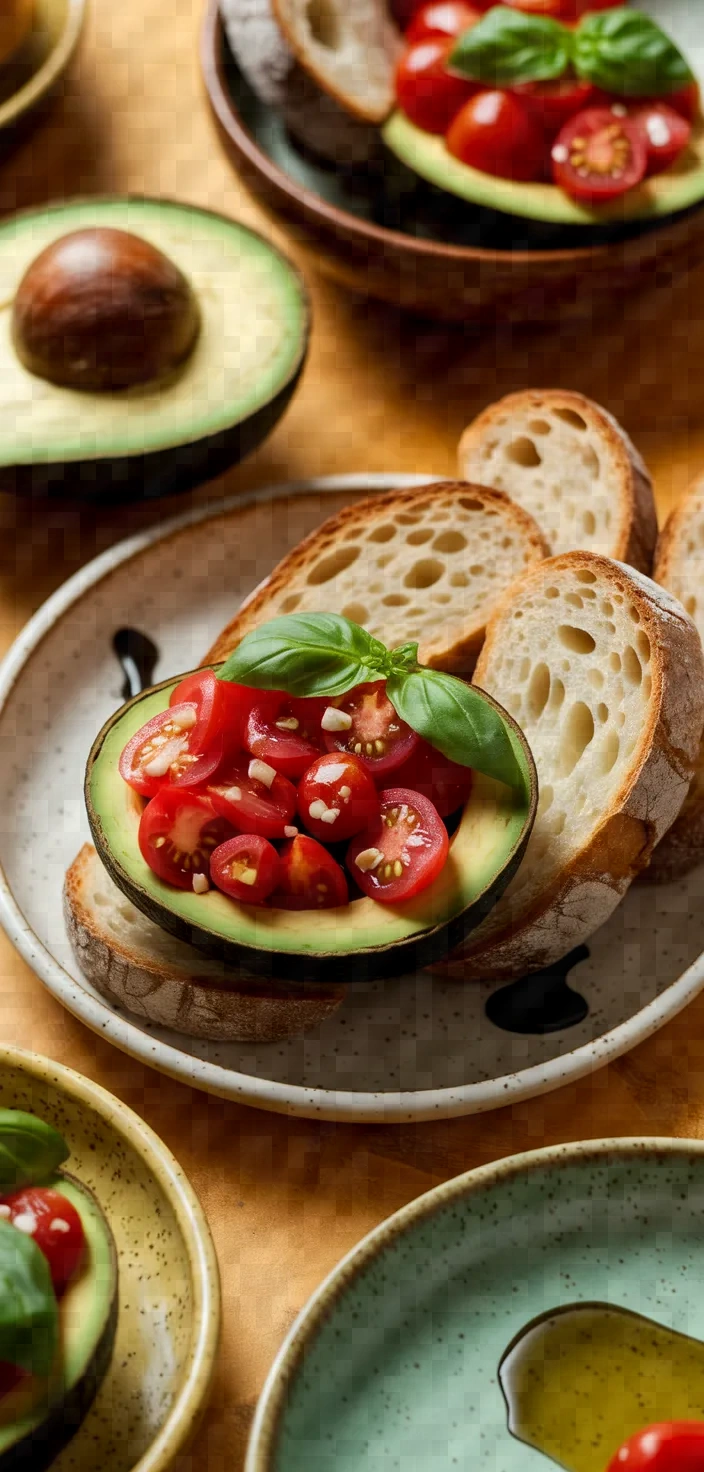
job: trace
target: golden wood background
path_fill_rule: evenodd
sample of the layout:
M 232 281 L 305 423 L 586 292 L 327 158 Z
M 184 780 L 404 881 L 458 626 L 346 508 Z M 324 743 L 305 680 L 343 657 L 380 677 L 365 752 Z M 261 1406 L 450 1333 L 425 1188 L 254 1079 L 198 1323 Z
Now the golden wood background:
M 343 1253 L 384 1216 L 443 1179 L 496 1157 L 565 1140 L 648 1133 L 699 1136 L 704 1132 L 704 997 L 645 1046 L 572 1088 L 476 1119 L 373 1129 L 287 1119 L 211 1099 L 148 1070 L 95 1037 L 50 998 L 2 934 L 0 941 L 0 1042 L 34 1048 L 84 1072 L 139 1111 L 178 1156 L 204 1203 L 214 1234 L 223 1276 L 224 1341 L 212 1405 L 191 1456 L 184 1457 L 178 1472 L 240 1472 L 255 1400 L 281 1338 L 306 1298 Z M 543 334 L 451 329 L 404 319 L 312 277 L 315 323 L 311 356 L 299 395 L 274 436 L 248 463 L 192 500 L 275 481 L 343 471 L 388 470 L 453 474 L 455 444 L 466 421 L 498 394 L 529 385 L 569 386 L 594 396 L 621 418 L 652 466 L 663 515 L 704 460 L 704 272 L 669 290 L 661 289 L 596 324 Z M 71 194 L 126 191 L 170 195 L 225 211 L 285 242 L 235 179 L 215 139 L 197 63 L 200 0 L 95 0 L 80 58 L 54 109 L 15 153 L 0 162 L 0 209 L 3 213 Z M 83 562 L 117 539 L 182 507 L 185 501 L 105 512 L 0 499 L 0 646 L 3 650 L 46 596 Z

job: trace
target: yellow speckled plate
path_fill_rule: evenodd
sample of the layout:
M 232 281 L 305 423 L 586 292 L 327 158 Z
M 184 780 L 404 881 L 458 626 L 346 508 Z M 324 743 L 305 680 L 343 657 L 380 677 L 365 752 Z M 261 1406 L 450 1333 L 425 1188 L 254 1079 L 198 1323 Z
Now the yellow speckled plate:
M 55 88 L 69 65 L 79 42 L 86 14 L 87 0 L 34 0 L 33 21 L 27 38 L 19 49 L 0 69 L 0 129 L 11 128 L 42 102 Z
M 111 1367 L 94 1404 L 80 1430 L 52 1466 L 52 1472 L 166 1472 L 189 1440 L 207 1400 L 218 1346 L 220 1315 L 219 1273 L 208 1226 L 196 1196 L 172 1155 L 153 1132 L 130 1110 L 97 1085 L 55 1062 L 18 1049 L 0 1049 L 0 1107 L 18 1107 L 35 1113 L 60 1129 L 72 1151 L 66 1168 L 94 1192 L 112 1228 L 119 1255 L 119 1312 L 117 1336 Z

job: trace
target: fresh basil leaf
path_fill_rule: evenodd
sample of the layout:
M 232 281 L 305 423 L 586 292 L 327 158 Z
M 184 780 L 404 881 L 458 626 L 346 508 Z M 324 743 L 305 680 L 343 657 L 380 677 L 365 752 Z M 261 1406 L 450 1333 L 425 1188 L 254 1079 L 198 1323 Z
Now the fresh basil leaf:
M 585 16 L 575 34 L 573 60 L 578 75 L 610 93 L 623 96 L 661 96 L 677 90 L 692 81 L 693 74 L 686 60 L 676 45 L 648 14 L 620 7 L 612 10 L 590 13 Z
M 418 642 L 398 646 L 391 651 L 392 671 L 402 671 L 416 668 L 418 664 Z
M 60 1134 L 48 1123 L 30 1114 L 17 1110 L 0 1110 L 0 1189 L 10 1190 L 44 1181 L 51 1177 L 71 1153 Z
M 481 21 L 460 36 L 449 58 L 450 69 L 462 76 L 496 87 L 511 86 L 521 82 L 559 79 L 565 74 L 571 62 L 572 46 L 572 32 L 552 18 L 529 14 L 503 6 L 497 6 L 486 12 Z
M 524 790 L 526 785 L 525 761 L 516 754 L 520 745 L 513 731 L 481 691 L 454 677 L 435 670 L 421 668 L 414 672 L 392 675 L 387 681 L 386 692 L 398 714 L 420 735 L 452 761 L 472 768 L 511 787 Z
M 47 1260 L 32 1237 L 22 1232 L 5 1220 L 0 1219 L 0 1360 L 9 1362 L 37 1375 L 44 1376 L 50 1372 L 57 1353 L 59 1333 L 58 1308 Z
M 220 678 L 261 689 L 280 690 L 294 696 L 334 696 L 343 694 L 357 684 L 384 678 L 391 666 L 391 659 L 386 647 L 358 625 L 339 615 L 324 613 L 302 613 L 273 619 L 246 635 L 219 673 Z

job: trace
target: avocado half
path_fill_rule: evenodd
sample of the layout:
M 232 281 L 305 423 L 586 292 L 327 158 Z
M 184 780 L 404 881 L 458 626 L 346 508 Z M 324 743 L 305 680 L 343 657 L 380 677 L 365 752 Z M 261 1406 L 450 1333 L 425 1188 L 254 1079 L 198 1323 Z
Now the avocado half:
M 80 1427 L 109 1368 L 116 1333 L 118 1310 L 118 1275 L 116 1250 L 110 1228 L 94 1195 L 72 1176 L 62 1172 L 44 1184 L 61 1193 L 78 1211 L 83 1225 L 87 1247 L 86 1262 L 79 1276 L 71 1283 L 59 1303 L 61 1357 L 54 1373 L 45 1380 L 32 1377 L 0 1400 L 0 1472 L 44 1472 Z
M 303 280 L 291 263 L 265 239 L 241 224 L 212 212 L 166 200 L 142 198 L 96 198 L 57 204 L 14 216 L 0 224 L 0 406 L 4 431 L 0 440 L 0 489 L 24 493 L 52 493 L 103 499 L 150 497 L 184 491 L 220 473 L 253 451 L 274 427 L 288 405 L 305 362 L 310 328 L 309 302 Z M 171 377 L 128 390 L 89 392 L 63 388 L 29 372 L 19 360 L 11 339 L 12 303 L 26 269 L 44 249 L 66 233 L 93 227 L 113 227 L 144 238 L 175 262 L 193 286 L 200 313 L 200 331 L 193 352 Z
M 594 226 L 641 220 L 652 221 L 686 210 L 704 199 L 704 120 L 696 124 L 689 149 L 668 171 L 644 181 L 642 185 L 608 206 L 592 209 L 581 205 L 556 186 L 545 183 L 522 183 L 496 177 L 465 165 L 448 152 L 444 138 L 419 130 L 402 112 L 396 111 L 384 126 L 382 133 L 385 144 L 405 164 L 430 183 L 466 201 L 505 213 L 555 224 Z
M 226 962 L 271 979 L 320 982 L 331 977 L 346 984 L 403 973 L 445 959 L 484 918 L 498 900 L 521 862 L 535 818 L 538 796 L 536 768 L 524 735 L 505 712 L 500 712 L 515 733 L 525 786 L 520 792 L 476 774 L 471 796 L 451 841 L 449 859 L 436 882 L 416 898 L 394 908 L 364 897 L 340 908 L 311 913 L 242 905 L 213 889 L 203 896 L 175 889 L 159 879 L 143 860 L 138 843 L 138 825 L 144 802 L 119 775 L 118 760 L 124 745 L 143 724 L 168 706 L 170 694 L 183 675 L 140 694 L 111 717 L 96 739 L 87 764 L 85 791 L 88 816 L 97 853 L 116 884 L 140 910 L 161 927 Z

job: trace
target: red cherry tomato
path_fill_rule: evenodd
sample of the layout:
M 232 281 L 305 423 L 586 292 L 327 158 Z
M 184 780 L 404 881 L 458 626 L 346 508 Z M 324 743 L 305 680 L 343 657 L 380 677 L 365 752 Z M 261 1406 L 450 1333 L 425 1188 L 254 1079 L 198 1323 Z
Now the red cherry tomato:
M 419 793 L 431 801 L 442 818 L 454 813 L 468 801 L 471 792 L 473 776 L 470 768 L 454 763 L 427 742 L 421 740 L 416 750 L 396 775 L 398 785 Z
M 654 102 L 629 110 L 629 114 L 644 130 L 648 155 L 647 174 L 651 176 L 662 172 L 671 166 L 690 143 L 692 132 L 691 124 L 671 107 L 662 102 Z
M 347 852 L 346 863 L 358 886 L 373 899 L 389 905 L 410 899 L 428 887 L 442 870 L 448 856 L 449 844 L 447 831 L 433 803 L 419 793 L 403 788 L 384 790 L 380 795 L 380 816 L 378 821 L 353 840 Z M 362 865 L 357 862 L 362 856 Z
M 302 778 L 298 790 L 298 809 L 305 827 L 321 842 L 328 843 L 348 839 L 374 821 L 379 811 L 378 793 L 371 775 L 357 757 L 339 752 L 331 752 L 319 757 L 308 769 Z M 324 812 L 335 816 L 325 819 Z
M 449 56 L 455 44 L 455 39 L 429 38 L 410 48 L 401 58 L 396 71 L 396 96 L 401 109 L 417 127 L 433 134 L 444 134 L 456 114 L 477 90 L 475 84 L 449 74 L 446 68 Z
M 279 884 L 281 868 L 279 857 L 272 844 L 264 837 L 254 834 L 239 834 L 214 849 L 211 860 L 211 880 L 219 890 L 242 903 L 262 905 Z
M 301 834 L 283 846 L 280 852 L 281 873 L 278 887 L 271 897 L 271 907 L 292 910 L 312 910 L 341 907 L 348 903 L 348 893 L 347 882 L 343 871 L 329 852 L 313 838 Z
M 476 25 L 481 18 L 481 13 L 477 9 L 461 0 L 432 0 L 417 11 L 407 31 L 407 39 L 410 44 L 415 44 L 430 37 L 456 37 Z
M 74 1205 L 58 1191 L 45 1187 L 26 1187 L 14 1193 L 3 1195 L 0 1201 L 0 1215 L 8 1220 L 20 1230 L 32 1237 L 48 1261 L 55 1293 L 60 1296 L 80 1268 L 85 1252 L 85 1236 L 80 1216 Z
M 511 91 L 481 91 L 468 101 L 454 119 L 447 133 L 446 142 L 449 152 L 466 164 L 485 173 L 526 182 L 540 178 L 544 171 L 546 148 L 543 131 L 531 113 Z
M 219 681 L 211 669 L 198 670 L 187 676 L 175 687 L 171 694 L 169 703 L 172 708 L 184 704 L 192 704 L 196 707 L 197 719 L 192 735 L 194 749 L 200 752 L 208 751 L 220 736 L 223 724 L 224 683 Z
M 628 1440 L 620 1449 L 609 1464 L 607 1472 L 704 1472 L 704 1422 L 673 1422 L 653 1425 L 642 1430 Z
M 502 0 L 506 5 L 532 15 L 548 16 L 569 23 L 574 23 L 589 11 L 601 11 L 622 5 L 625 0 Z
M 324 733 L 326 749 L 355 755 L 376 780 L 384 779 L 406 761 L 418 744 L 419 737 L 397 714 L 386 694 L 384 682 L 358 686 L 336 702 L 337 708 L 345 715 L 351 717 L 351 726 L 345 730 Z
M 549 137 L 554 136 L 574 114 L 586 108 L 596 97 L 596 89 L 590 82 L 574 77 L 566 77 L 555 81 L 522 83 L 511 89 Z
M 323 748 L 321 719 L 328 702 L 315 699 L 295 699 L 278 692 L 262 692 L 262 698 L 255 703 L 248 717 L 245 734 L 245 746 L 251 754 L 274 767 L 277 771 L 290 778 L 299 778 Z
M 122 752 L 119 763 L 119 770 L 124 780 L 143 796 L 153 796 L 169 781 L 173 766 L 189 754 L 193 732 L 198 721 L 195 704 L 182 704 L 172 706 L 155 716 L 135 733 Z
M 554 182 L 579 202 L 594 205 L 607 203 L 619 197 L 638 185 L 645 176 L 648 163 L 648 153 L 643 129 L 630 118 L 619 116 L 609 109 L 595 108 L 576 115 L 562 129 L 552 149 L 552 162 Z
M 699 85 L 694 79 L 691 83 L 675 92 L 669 94 L 663 100 L 673 109 L 690 122 L 694 122 L 699 117 L 701 110 L 701 95 Z
M 219 775 L 218 782 L 207 787 L 207 794 L 216 813 L 229 821 L 235 829 L 270 839 L 284 839 L 286 827 L 295 821 L 297 795 L 294 785 L 284 776 L 277 774 L 270 786 L 248 774 L 249 758 L 230 765 Z
M 172 787 L 166 787 L 145 807 L 140 823 L 138 839 L 143 859 L 158 877 L 183 890 L 193 889 L 194 875 L 209 875 L 210 857 L 214 849 L 232 835 L 232 826 L 216 814 L 213 804 L 203 795 Z

